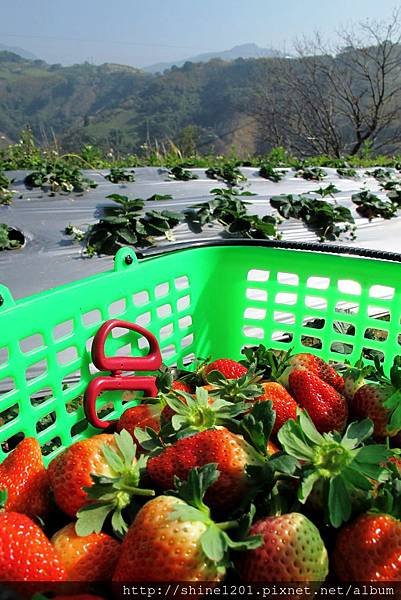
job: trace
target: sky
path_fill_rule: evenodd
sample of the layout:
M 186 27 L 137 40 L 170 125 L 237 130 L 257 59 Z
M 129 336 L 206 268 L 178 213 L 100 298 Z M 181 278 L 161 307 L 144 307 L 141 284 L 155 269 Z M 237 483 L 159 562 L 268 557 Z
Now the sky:
M 303 34 L 310 35 L 317 29 L 331 40 L 339 27 L 365 19 L 388 19 L 395 8 L 401 3 L 391 0 L 269 0 L 0 0 L 1 17 L 0 26 L 0 43 L 23 48 L 50 63 L 72 64 L 86 61 L 98 64 L 111 62 L 140 67 L 156 63 L 184 59 L 204 52 L 224 50 L 240 44 L 252 42 L 264 47 L 290 51 L 293 40 Z

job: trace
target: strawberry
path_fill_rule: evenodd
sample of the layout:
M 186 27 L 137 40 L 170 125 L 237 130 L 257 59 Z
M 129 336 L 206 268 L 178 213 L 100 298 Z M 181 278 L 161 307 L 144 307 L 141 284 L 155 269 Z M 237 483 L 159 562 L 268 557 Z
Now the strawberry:
M 289 369 L 287 369 L 286 375 L 288 376 L 295 370 L 303 369 L 312 373 L 328 384 L 340 393 L 344 393 L 344 379 L 335 369 L 319 357 L 309 353 L 299 353 L 289 357 L 288 361 L 289 365 Z
M 200 469 L 192 469 L 188 474 L 188 482 L 177 482 L 179 498 L 169 495 L 160 496 L 147 502 L 137 514 L 122 544 L 120 557 L 113 577 L 114 581 L 156 582 L 201 581 L 221 581 L 224 577 L 229 558 L 228 553 L 229 548 L 240 550 L 257 547 L 262 541 L 257 537 L 235 542 L 229 538 L 226 530 L 238 524 L 234 522 L 216 523 L 211 519 L 209 510 L 202 500 L 207 487 L 217 479 L 218 473 L 214 464 L 209 464 Z
M 130 504 L 133 495 L 154 495 L 153 490 L 144 490 L 139 487 L 140 479 L 146 463 L 144 457 L 135 458 L 136 450 L 131 435 L 125 430 L 118 434 L 100 434 L 74 444 L 65 450 L 51 462 L 48 469 L 51 486 L 57 504 L 66 514 L 73 518 L 79 510 L 77 529 L 78 535 L 87 535 L 93 531 L 100 532 L 103 523 L 109 513 L 113 513 L 112 523 L 118 533 L 126 532 L 126 525 L 122 516 L 122 510 Z M 99 516 L 99 521 L 95 523 L 94 515 Z M 97 508 L 101 509 L 95 514 Z
M 24 438 L 6 458 L 0 466 L 0 490 L 7 490 L 7 501 L 5 505 L 5 510 L 23 513 L 29 516 L 38 516 L 42 517 L 48 512 L 50 504 L 50 490 L 47 471 L 44 466 L 39 442 L 33 438 Z
M 220 473 L 218 481 L 212 485 L 206 496 L 208 503 L 214 506 L 232 508 L 240 503 L 248 489 L 248 484 L 245 469 L 246 464 L 259 464 L 255 451 L 242 437 L 230 432 L 226 427 L 220 427 L 213 429 L 208 429 L 177 441 L 163 450 L 160 454 L 149 459 L 147 465 L 147 471 L 152 480 L 163 489 L 172 489 L 175 476 L 186 480 L 190 469 L 210 463 L 216 463 Z
M 342 581 L 401 581 L 401 522 L 388 514 L 366 513 L 361 515 L 355 520 L 341 529 L 338 535 L 333 553 L 333 562 L 336 575 Z
M 69 579 L 71 581 L 102 581 L 111 580 L 112 575 L 119 555 L 121 544 L 109 535 L 105 533 L 92 533 L 86 536 L 78 536 L 75 530 L 75 523 L 70 523 L 54 534 L 51 541 L 58 554 L 62 559 Z
M 148 403 L 144 403 L 133 407 L 126 410 L 119 419 L 116 426 L 116 431 L 120 432 L 124 429 L 128 431 L 131 435 L 133 437 L 134 443 L 138 444 L 138 441 L 135 436 L 134 432 L 136 427 L 143 429 L 148 427 L 159 433 L 160 428 L 160 406 L 158 405 Z
M 28 516 L 14 512 L 2 512 L 0 516 L 0 581 L 17 582 L 57 582 L 66 580 L 67 574 L 55 549 L 43 532 Z
M 289 382 L 290 390 L 294 398 L 301 407 L 307 410 L 318 431 L 322 433 L 334 430 L 338 431 L 342 431 L 346 424 L 348 416 L 348 407 L 345 398 L 330 385 L 322 380 L 316 375 L 304 369 L 296 369 L 291 372 L 289 376 Z
M 157 456 L 152 456 L 147 462 L 147 471 L 151 479 L 163 489 L 171 489 L 175 476 L 185 478 L 191 468 L 198 467 L 211 462 L 216 463 L 220 473 L 219 479 L 211 486 L 206 495 L 207 503 L 214 507 L 227 510 L 238 505 L 250 489 L 251 477 L 244 471 L 252 468 L 255 477 L 258 470 L 260 479 L 260 470 L 264 470 L 265 476 L 271 479 L 274 471 L 268 465 L 272 448 L 269 444 L 269 438 L 274 422 L 274 413 L 269 402 L 254 403 L 251 410 L 240 421 L 236 421 L 237 433 L 233 433 L 225 427 L 215 426 L 175 441 L 170 445 L 165 445 Z M 235 410 L 240 404 L 230 404 Z
M 368 418 L 372 420 L 374 424 L 374 435 L 378 438 L 383 438 L 387 436 L 391 437 L 397 434 L 399 430 L 390 430 L 388 426 L 390 417 L 390 411 L 385 408 L 385 403 L 391 395 L 393 391 L 392 387 L 381 383 L 370 383 L 364 385 L 357 390 L 354 396 L 351 407 L 353 416 L 359 419 Z
M 362 357 L 352 366 L 348 364 L 344 365 L 342 372 L 344 383 L 344 395 L 350 402 L 354 397 L 354 396 L 358 389 L 368 382 L 364 378 L 374 376 L 374 367 L 371 365 L 365 365 Z
M 235 360 L 225 358 L 221 358 L 213 361 L 204 367 L 203 372 L 204 377 L 207 378 L 209 374 L 213 371 L 217 371 L 221 374 L 227 379 L 237 379 L 243 376 L 247 373 L 248 369 Z
M 283 424 L 290 419 L 295 419 L 298 406 L 298 404 L 285 388 L 280 383 L 274 382 L 262 382 L 262 386 L 264 391 L 262 395 L 256 398 L 256 401 L 271 401 L 276 415 L 276 417 L 272 433 L 276 434 Z
M 306 516 L 295 512 L 278 516 L 273 516 L 264 518 L 254 523 L 250 530 L 251 535 L 263 535 L 263 543 L 260 547 L 241 554 L 237 562 L 237 567 L 242 580 L 249 582 L 301 582 L 324 581 L 328 573 L 328 556 L 327 551 L 318 529 Z
M 341 438 L 337 431 L 321 434 L 305 411 L 300 411 L 296 420 L 288 420 L 278 432 L 278 439 L 285 453 L 299 461 L 298 471 L 294 474 L 299 477 L 298 492 L 298 500 L 304 504 L 309 501 L 323 511 L 325 520 L 334 527 L 338 527 L 351 518 L 352 512 L 371 500 L 372 492 L 377 488 L 378 484 L 387 478 L 388 471 L 385 465 L 392 453 L 386 446 L 377 444 L 363 445 L 371 437 L 373 430 L 373 423 L 368 419 L 350 424 Z
M 172 390 L 177 391 L 182 391 L 188 393 L 192 393 L 192 389 L 190 385 L 182 381 L 176 380 L 175 379 L 172 383 Z
M 369 417 L 374 423 L 374 435 L 380 439 L 387 436 L 394 437 L 401 431 L 401 356 L 396 356 L 391 367 L 389 377 L 386 376 L 380 363 L 377 357 L 375 359 L 375 369 L 374 373 L 370 373 L 370 377 L 376 381 L 372 383 L 367 383 L 358 389 L 354 396 L 351 407 L 354 415 L 359 418 Z

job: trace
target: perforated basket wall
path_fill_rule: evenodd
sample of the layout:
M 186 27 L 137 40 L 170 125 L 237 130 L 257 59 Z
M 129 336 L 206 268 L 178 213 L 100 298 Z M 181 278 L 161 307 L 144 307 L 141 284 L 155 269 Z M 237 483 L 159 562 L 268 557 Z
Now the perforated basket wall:
M 96 432 L 85 422 L 80 399 L 88 383 L 96 372 L 91 362 L 90 348 L 94 334 L 105 320 L 116 317 L 135 322 L 147 328 L 158 337 L 165 362 L 182 366 L 195 356 L 240 358 L 242 347 L 260 343 L 280 349 L 310 350 L 325 359 L 356 361 L 362 353 L 369 360 L 378 352 L 387 369 L 400 351 L 401 337 L 401 265 L 392 262 L 252 246 L 218 246 L 188 249 L 155 258 L 127 263 L 125 257 L 134 255 L 130 249 L 123 249 L 116 255 L 115 270 L 15 302 L 6 287 L 0 287 L 3 303 L 0 307 L 0 461 L 22 435 L 38 437 L 48 462 L 61 448 Z M 123 330 L 117 330 L 105 348 L 109 355 L 146 354 L 144 341 Z M 99 405 L 110 418 L 116 417 L 130 404 L 138 402 L 127 395 L 113 394 L 100 398 Z

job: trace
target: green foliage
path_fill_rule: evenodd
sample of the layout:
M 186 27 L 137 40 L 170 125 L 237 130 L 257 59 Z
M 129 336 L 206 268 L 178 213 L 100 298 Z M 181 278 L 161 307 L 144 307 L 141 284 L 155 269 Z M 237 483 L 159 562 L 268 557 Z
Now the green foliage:
M 277 235 L 276 228 L 276 221 L 274 217 L 266 215 L 261 218 L 256 215 L 248 215 L 246 206 L 250 205 L 241 198 L 254 195 L 249 192 L 241 192 L 233 188 L 229 189 L 216 188 L 210 191 L 214 195 L 214 199 L 208 202 L 194 205 L 186 211 L 186 216 L 188 224 L 192 231 L 196 233 L 200 232 L 205 224 L 216 222 L 223 226 L 225 232 L 231 236 L 237 236 L 255 239 L 269 239 Z
M 308 180 L 321 181 L 326 177 L 326 172 L 322 168 L 309 166 L 302 164 L 297 170 L 295 176 L 301 178 Z
M 22 233 L 14 229 L 3 223 L 0 223 L 0 251 L 5 250 L 11 250 L 20 248 L 24 242 L 24 237 Z
M 134 171 L 127 172 L 124 168 L 120 167 L 111 167 L 110 172 L 104 177 L 112 183 L 119 184 L 117 183 L 131 182 L 135 182 L 135 175 Z
M 71 225 L 67 228 L 66 233 L 73 236 L 78 241 L 82 240 L 87 253 L 91 256 L 95 254 L 106 254 L 113 255 L 122 246 L 147 247 L 154 244 L 153 237 L 163 235 L 169 240 L 173 239 L 171 231 L 183 218 L 182 214 L 169 211 L 149 211 L 143 217 L 142 210 L 146 202 L 140 198 L 132 199 L 116 194 L 112 194 L 106 197 L 114 201 L 115 205 L 104 207 L 104 215 L 99 222 L 89 227 L 85 234 L 80 230 Z
M 207 177 L 224 181 L 228 186 L 234 186 L 246 181 L 246 176 L 242 174 L 236 162 L 228 161 L 221 164 L 217 164 L 207 169 L 206 172 Z
M 285 174 L 285 171 L 276 169 L 269 163 L 266 162 L 261 164 L 259 171 L 259 175 L 264 178 L 274 182 L 278 182 L 282 180 Z
M 353 168 L 346 166 L 348 167 L 341 167 L 337 168 L 337 173 L 340 177 L 347 178 L 355 178 L 357 175 L 357 171 Z
M 198 176 L 190 171 L 186 169 L 185 169 L 180 165 L 176 165 L 170 169 L 168 175 L 169 179 L 184 181 L 198 179 Z
M 377 217 L 381 217 L 385 219 L 390 219 L 396 216 L 398 206 L 390 201 L 384 201 L 370 191 L 365 190 L 352 195 L 352 202 L 357 205 L 356 210 L 361 216 L 370 220 Z
M 14 179 L 9 179 L 0 169 L 0 204 L 7 205 L 11 204 L 14 195 L 13 191 L 8 188 L 13 183 Z
M 81 193 L 89 189 L 97 187 L 95 182 L 83 176 L 83 175 L 78 167 L 72 166 L 65 162 L 59 160 L 55 162 L 44 161 L 38 169 L 26 176 L 24 182 L 26 186 L 30 188 L 39 187 L 44 191 L 53 195 L 57 192 L 72 193 L 70 192 Z
M 311 198 L 305 195 L 295 195 L 289 194 L 285 195 L 275 196 L 270 199 L 271 206 L 276 209 L 283 218 L 290 218 L 301 219 L 307 227 L 316 232 L 319 237 L 320 241 L 337 239 L 343 234 L 350 234 L 353 238 L 355 229 L 354 220 L 351 213 L 348 208 L 338 205 L 334 205 L 324 200 L 319 200 Z

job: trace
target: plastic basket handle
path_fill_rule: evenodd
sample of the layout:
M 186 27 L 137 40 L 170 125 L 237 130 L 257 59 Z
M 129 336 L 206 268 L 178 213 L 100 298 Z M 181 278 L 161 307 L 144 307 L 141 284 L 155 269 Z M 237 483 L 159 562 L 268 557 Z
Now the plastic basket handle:
M 153 334 L 140 326 L 130 322 L 113 319 L 104 323 L 100 328 L 94 338 L 92 348 L 92 359 L 95 366 L 101 371 L 110 371 L 110 375 L 101 375 L 93 379 L 87 387 L 84 397 L 84 409 L 86 417 L 93 426 L 100 429 L 106 429 L 114 422 L 110 420 L 103 420 L 98 417 L 96 407 L 96 401 L 99 395 L 106 391 L 128 390 L 133 391 L 144 391 L 146 396 L 153 397 L 159 392 L 156 383 L 156 377 L 148 376 L 126 375 L 122 373 L 129 371 L 154 371 L 160 368 L 162 362 L 162 358 L 158 342 Z M 117 327 L 134 331 L 144 337 L 149 343 L 149 353 L 141 357 L 106 357 L 105 352 L 105 344 L 108 335 Z

